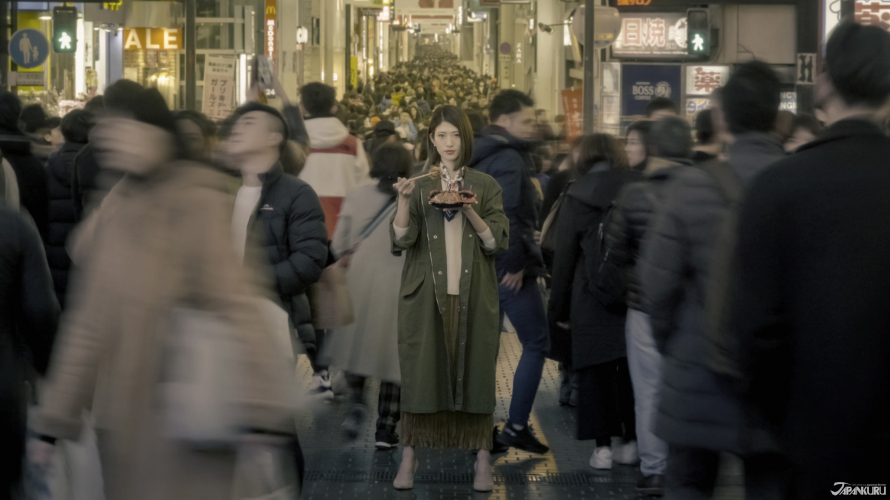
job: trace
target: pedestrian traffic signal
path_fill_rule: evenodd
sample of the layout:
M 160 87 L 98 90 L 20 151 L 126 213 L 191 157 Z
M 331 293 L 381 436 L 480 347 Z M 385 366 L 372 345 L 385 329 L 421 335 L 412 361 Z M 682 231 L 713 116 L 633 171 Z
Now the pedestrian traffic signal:
M 710 29 L 708 17 L 708 11 L 704 9 L 689 9 L 687 12 L 687 53 L 690 55 L 706 58 L 710 55 Z
M 76 7 L 55 7 L 53 10 L 53 34 L 52 43 L 54 52 L 59 53 L 72 53 L 76 51 L 77 45 L 77 27 L 78 13 Z

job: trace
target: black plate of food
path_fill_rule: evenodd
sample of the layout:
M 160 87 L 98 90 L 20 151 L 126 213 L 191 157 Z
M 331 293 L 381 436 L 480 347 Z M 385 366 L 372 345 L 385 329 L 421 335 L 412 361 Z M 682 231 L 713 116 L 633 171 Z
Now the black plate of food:
M 456 209 L 475 203 L 475 193 L 467 190 L 461 191 L 434 191 L 430 192 L 430 199 L 429 203 L 433 206 L 440 209 Z

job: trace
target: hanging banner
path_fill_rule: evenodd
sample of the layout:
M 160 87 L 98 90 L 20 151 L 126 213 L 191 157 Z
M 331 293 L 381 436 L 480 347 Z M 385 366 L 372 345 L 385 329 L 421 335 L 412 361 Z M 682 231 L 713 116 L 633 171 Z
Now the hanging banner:
M 634 65 L 624 64 L 621 71 L 622 85 L 621 93 L 622 101 L 621 107 L 622 123 L 624 124 L 645 118 L 645 110 L 650 101 L 658 97 L 662 97 L 670 99 L 676 103 L 680 103 L 681 91 L 681 65 Z
M 854 6 L 854 18 L 855 22 L 860 24 L 877 26 L 885 30 L 890 30 L 890 0 L 857 0 Z
M 354 90 L 358 87 L 358 56 L 350 56 L 350 82 Z
M 277 0 L 265 0 L 264 29 L 264 53 L 272 62 L 273 70 L 277 73 L 277 9 Z
M 235 80 L 235 59 L 224 56 L 215 56 L 207 55 L 205 60 L 202 111 L 209 119 L 220 120 L 227 118 L 233 110 L 233 104 Z
M 570 143 L 583 133 L 583 96 L 582 89 L 563 89 L 561 93 L 562 104 L 565 121 L 566 141 Z
M 124 29 L 124 39 L 123 50 L 142 50 L 146 49 L 169 50 L 182 50 L 182 32 L 181 28 L 156 28 L 128 27 Z

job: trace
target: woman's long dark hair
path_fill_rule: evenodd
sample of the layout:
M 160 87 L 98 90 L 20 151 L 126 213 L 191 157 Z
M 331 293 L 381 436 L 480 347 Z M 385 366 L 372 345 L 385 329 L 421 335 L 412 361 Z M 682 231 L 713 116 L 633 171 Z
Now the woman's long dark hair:
M 466 114 L 462 109 L 456 106 L 447 105 L 436 109 L 433 113 L 431 120 L 427 140 L 431 142 L 428 146 L 430 165 L 437 165 L 442 162 L 438 151 L 432 143 L 432 139 L 438 127 L 444 122 L 454 125 L 458 130 L 461 142 L 460 147 L 460 153 L 457 160 L 458 166 L 464 166 L 471 160 L 473 149 L 473 132 L 472 127 Z
M 587 174 L 598 162 L 608 162 L 610 169 L 625 169 L 629 168 L 627 156 L 621 144 L 618 140 L 607 134 L 592 134 L 584 136 L 580 144 L 580 153 L 579 160 L 575 166 L 575 174 L 579 177 Z

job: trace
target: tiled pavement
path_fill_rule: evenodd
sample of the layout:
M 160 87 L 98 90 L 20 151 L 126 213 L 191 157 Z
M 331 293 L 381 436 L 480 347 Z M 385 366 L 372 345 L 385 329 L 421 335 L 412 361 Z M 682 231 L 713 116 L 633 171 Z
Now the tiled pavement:
M 556 363 L 547 360 L 531 419 L 532 428 L 540 440 L 551 447 L 551 452 L 542 456 L 513 449 L 494 457 L 495 489 L 490 493 L 475 493 L 472 489 L 474 455 L 461 451 L 424 449 L 417 452 L 420 463 L 413 490 L 400 492 L 393 489 L 392 482 L 398 467 L 400 450 L 376 451 L 374 445 L 374 426 L 378 382 L 368 382 L 369 415 L 357 440 L 348 443 L 339 428 L 349 404 L 337 398 L 333 403 L 302 414 L 299 420 L 299 433 L 307 463 L 307 474 L 303 498 L 311 500 L 362 499 L 484 499 L 488 500 L 563 499 L 640 499 L 634 486 L 640 474 L 637 467 L 616 465 L 612 472 L 602 473 L 588 467 L 588 460 L 595 443 L 575 440 L 575 416 L 573 410 L 558 405 L 558 372 Z M 504 333 L 502 337 L 498 363 L 496 423 L 506 421 L 512 387 L 512 377 L 522 349 L 515 334 Z M 715 498 L 722 500 L 742 499 L 743 491 L 739 462 L 728 456 L 723 465 Z M 304 380 L 310 380 L 310 371 L 304 357 L 298 369 Z

